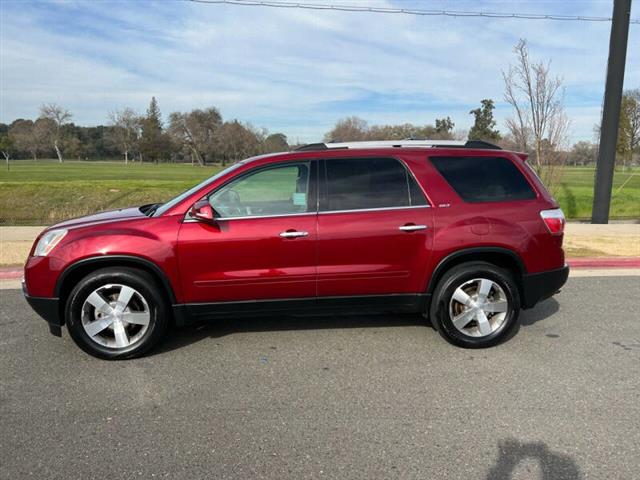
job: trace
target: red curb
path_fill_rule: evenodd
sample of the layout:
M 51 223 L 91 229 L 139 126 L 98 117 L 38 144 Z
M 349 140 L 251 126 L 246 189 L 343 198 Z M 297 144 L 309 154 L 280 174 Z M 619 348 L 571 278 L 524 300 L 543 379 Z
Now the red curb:
M 23 274 L 23 270 L 7 269 L 0 269 L 0 280 L 13 279 L 22 278 Z
M 566 260 L 569 266 L 573 268 L 640 268 L 640 257 L 582 257 L 580 258 L 569 258 Z

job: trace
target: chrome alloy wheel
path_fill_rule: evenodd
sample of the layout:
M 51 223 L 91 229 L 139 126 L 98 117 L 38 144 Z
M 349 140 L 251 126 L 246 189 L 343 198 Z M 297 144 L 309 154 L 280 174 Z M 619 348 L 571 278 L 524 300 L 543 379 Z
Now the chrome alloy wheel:
M 473 337 L 482 337 L 490 335 L 499 329 L 504 323 L 509 310 L 509 303 L 503 289 L 494 281 L 483 278 L 477 278 L 465 282 L 455 290 L 449 304 L 449 316 L 456 329 L 465 335 Z
M 93 291 L 87 298 L 84 303 L 81 311 L 83 328 L 91 340 L 107 348 L 118 349 L 126 348 L 140 341 L 148 329 L 150 321 L 150 310 L 147 302 L 138 291 L 128 286 L 119 284 L 107 284 Z

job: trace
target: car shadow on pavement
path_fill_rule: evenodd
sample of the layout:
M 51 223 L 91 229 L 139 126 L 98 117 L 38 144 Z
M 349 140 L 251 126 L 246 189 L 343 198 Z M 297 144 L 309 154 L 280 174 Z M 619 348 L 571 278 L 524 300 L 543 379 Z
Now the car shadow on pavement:
M 510 438 L 502 441 L 498 444 L 499 456 L 496 463 L 487 474 L 487 480 L 508 480 L 514 478 L 519 465 L 524 461 L 532 461 L 538 464 L 541 475 L 540 480 L 578 480 L 583 478 L 575 461 L 568 455 L 550 450 L 544 442 L 522 442 L 516 439 Z M 529 474 L 523 478 L 530 478 Z
M 522 311 L 520 317 L 520 324 L 525 327 L 532 325 L 540 321 L 547 319 L 558 311 L 560 307 L 560 305 L 556 299 L 552 297 L 538 304 L 531 309 L 525 310 Z
M 419 314 L 375 314 L 377 315 L 305 316 L 284 315 L 280 316 L 267 316 L 219 319 L 191 326 L 174 328 L 168 337 L 153 353 L 163 353 L 195 343 L 207 338 L 220 338 L 228 335 L 240 333 L 278 331 L 364 328 L 373 328 L 415 326 L 423 326 L 431 328 L 429 321 Z

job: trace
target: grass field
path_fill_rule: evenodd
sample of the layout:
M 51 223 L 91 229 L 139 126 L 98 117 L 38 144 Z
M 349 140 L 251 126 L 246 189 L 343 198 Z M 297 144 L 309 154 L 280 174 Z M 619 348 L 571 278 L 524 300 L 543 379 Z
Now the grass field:
M 12 163 L 10 171 L 0 170 L 0 225 L 40 225 L 51 224 L 64 219 L 108 209 L 164 201 L 219 171 L 220 167 L 194 167 L 190 165 L 176 164 L 145 165 L 133 164 L 126 166 L 121 162 L 67 162 L 62 164 L 52 161 L 17 161 Z M 593 192 L 594 168 L 582 167 L 565 168 L 561 183 L 554 194 L 570 219 L 586 219 L 590 217 Z M 640 219 L 640 169 L 626 172 L 615 172 L 611 214 L 611 219 Z

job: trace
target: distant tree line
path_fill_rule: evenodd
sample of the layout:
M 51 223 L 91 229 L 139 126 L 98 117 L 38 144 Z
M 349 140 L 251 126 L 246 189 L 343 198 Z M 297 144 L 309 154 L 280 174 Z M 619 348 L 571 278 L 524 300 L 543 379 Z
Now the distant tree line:
M 35 121 L 28 119 L 18 119 L 9 124 L 0 124 L 0 148 L 5 158 L 23 159 L 56 158 L 62 163 L 66 159 L 89 159 L 93 160 L 123 158 L 124 162 L 189 162 L 195 165 L 214 163 L 226 164 L 252 155 L 290 150 L 286 135 L 279 133 L 270 133 L 265 129 L 259 129 L 238 120 L 224 121 L 218 109 L 214 107 L 170 114 L 168 125 L 163 123 L 157 100 L 153 97 L 145 115 L 140 115 L 130 108 L 126 108 L 108 113 L 109 124 L 92 127 L 77 126 L 71 121 L 72 113 L 57 104 L 41 105 L 39 117 Z

